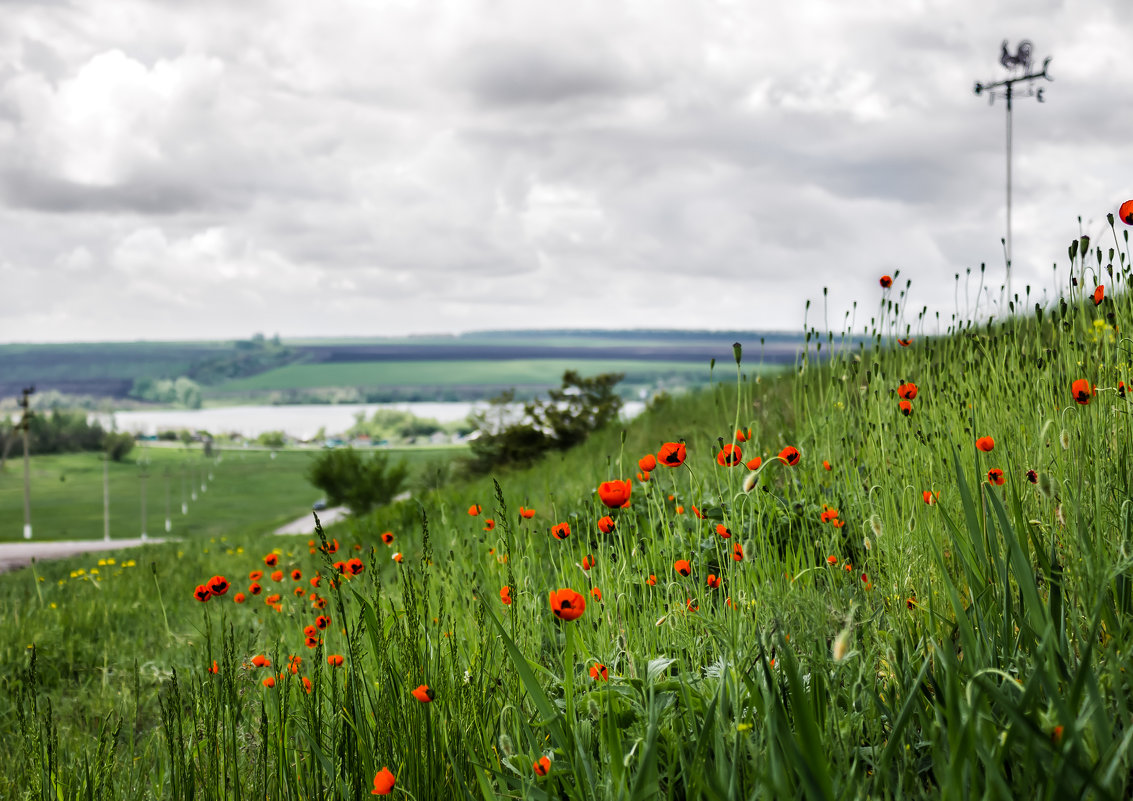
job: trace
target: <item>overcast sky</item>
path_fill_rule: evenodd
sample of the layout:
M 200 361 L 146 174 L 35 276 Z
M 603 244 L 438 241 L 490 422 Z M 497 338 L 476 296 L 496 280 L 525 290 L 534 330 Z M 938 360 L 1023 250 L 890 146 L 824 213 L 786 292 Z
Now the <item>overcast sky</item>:
M 0 341 L 225 338 L 261 332 L 283 336 L 382 335 L 531 327 L 801 329 L 806 299 L 821 320 L 822 286 L 829 286 L 832 328 L 856 298 L 859 330 L 877 305 L 879 274 L 896 270 L 913 281 L 910 306 L 954 313 L 954 274 L 986 262 L 996 286 L 1003 280 L 1004 106 L 973 95 L 973 83 L 1002 78 L 1000 41 L 1032 38 L 1036 62 L 1053 55 L 1044 102 L 1017 100 L 1015 118 L 1015 290 L 1049 291 L 1081 214 L 1086 231 L 1099 236 L 1106 214 L 1133 195 L 1132 21 L 1125 0 L 702 0 L 399 0 L 198 0 L 0 0 Z

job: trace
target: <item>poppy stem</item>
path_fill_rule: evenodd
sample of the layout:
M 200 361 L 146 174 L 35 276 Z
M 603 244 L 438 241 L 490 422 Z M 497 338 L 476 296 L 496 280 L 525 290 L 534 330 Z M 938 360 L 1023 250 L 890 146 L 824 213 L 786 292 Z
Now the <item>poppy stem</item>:
M 576 722 L 575 715 L 575 708 L 573 688 L 574 682 L 574 657 L 575 653 L 574 630 L 575 626 L 567 622 L 564 626 L 565 632 L 565 641 L 563 658 L 564 666 L 563 680 L 564 696 L 568 726 L 573 729 Z

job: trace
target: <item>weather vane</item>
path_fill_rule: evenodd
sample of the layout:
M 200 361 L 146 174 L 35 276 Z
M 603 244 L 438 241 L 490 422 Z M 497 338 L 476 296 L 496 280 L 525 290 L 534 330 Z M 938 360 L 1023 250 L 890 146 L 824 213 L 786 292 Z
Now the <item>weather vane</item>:
M 988 93 L 991 104 L 998 95 L 1006 99 L 1006 227 L 1005 250 L 1008 301 L 1011 301 L 1012 229 L 1011 220 L 1012 178 L 1012 101 L 1014 97 L 1035 97 L 1039 102 L 1043 102 L 1043 88 L 1034 86 L 1032 82 L 1041 78 L 1051 82 L 1053 78 L 1046 72 L 1052 57 L 1045 57 L 1041 71 L 1031 72 L 1033 45 L 1028 39 L 1020 41 L 1014 54 L 1008 49 L 1008 41 L 1004 40 L 1001 45 L 1000 63 L 1006 68 L 1013 71 L 1012 76 L 990 84 L 976 83 L 974 89 L 976 95 Z M 1017 90 L 1015 84 L 1023 84 L 1025 88 Z

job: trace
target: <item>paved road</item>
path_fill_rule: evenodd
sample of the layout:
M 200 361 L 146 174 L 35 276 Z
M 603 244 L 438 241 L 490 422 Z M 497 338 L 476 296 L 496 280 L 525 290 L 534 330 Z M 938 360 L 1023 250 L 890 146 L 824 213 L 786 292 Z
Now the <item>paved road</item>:
M 164 539 L 118 539 L 107 542 L 103 540 L 71 541 L 33 541 L 10 543 L 0 543 L 0 573 L 18 569 L 30 565 L 33 559 L 39 561 L 64 558 L 90 552 L 100 552 L 139 547 L 143 545 L 162 543 Z
M 275 530 L 275 535 L 312 535 L 314 531 L 314 518 L 311 513 L 307 514 Z M 332 507 L 317 512 L 320 522 L 324 528 L 340 520 L 348 514 L 348 509 L 344 506 Z

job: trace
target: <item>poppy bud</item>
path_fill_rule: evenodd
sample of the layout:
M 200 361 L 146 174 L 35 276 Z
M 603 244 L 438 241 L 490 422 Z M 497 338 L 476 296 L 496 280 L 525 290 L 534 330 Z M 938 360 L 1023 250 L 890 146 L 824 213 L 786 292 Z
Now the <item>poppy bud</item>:
M 1039 477 L 1038 486 L 1043 495 L 1049 499 L 1053 497 L 1054 491 L 1053 481 L 1050 475 L 1046 473 L 1042 473 Z
M 510 757 L 514 755 L 515 751 L 513 742 L 509 736 L 505 733 L 501 733 L 498 740 L 500 752 L 506 757 Z
M 849 650 L 851 629 L 848 624 L 837 636 L 834 641 L 832 647 L 832 657 L 835 662 L 840 662 L 844 660 L 848 654 Z
M 1070 435 L 1067 429 L 1063 429 L 1060 433 L 1060 443 L 1063 450 L 1068 450 L 1070 446 Z
M 733 345 L 733 352 L 735 360 L 738 366 L 741 362 L 742 354 L 742 344 L 736 341 Z

